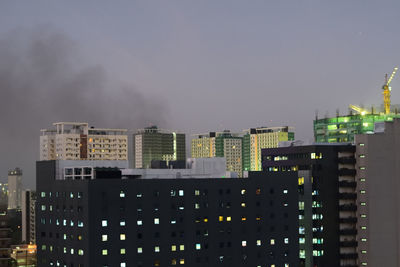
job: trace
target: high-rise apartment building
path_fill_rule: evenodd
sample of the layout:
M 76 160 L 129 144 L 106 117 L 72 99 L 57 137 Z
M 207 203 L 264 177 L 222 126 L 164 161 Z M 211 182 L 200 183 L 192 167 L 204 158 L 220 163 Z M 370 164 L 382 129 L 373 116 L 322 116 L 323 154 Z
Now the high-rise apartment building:
M 356 173 L 355 164 L 355 146 L 348 144 L 332 144 L 326 145 L 293 146 L 267 149 L 262 149 L 263 165 L 263 170 L 270 172 L 297 173 L 299 200 L 299 239 L 301 266 L 312 267 L 336 266 L 357 267 L 357 229 L 356 225 L 357 197 L 355 177 Z
M 92 166 L 95 172 L 92 179 L 66 178 L 55 161 L 43 161 L 37 163 L 37 183 L 38 199 L 37 230 L 38 266 L 108 266 L 119 267 L 134 266 L 138 267 L 157 266 L 278 266 L 284 267 L 298 266 L 299 237 L 298 232 L 298 190 L 296 173 L 266 173 L 258 172 L 247 179 L 225 178 L 144 178 L 125 170 L 104 168 L 100 165 Z M 73 168 L 80 169 L 87 166 L 87 162 L 83 162 Z
M 243 137 L 243 171 L 262 171 L 261 156 L 261 149 L 268 148 L 273 148 L 278 147 L 279 142 L 286 141 L 290 141 L 294 140 L 294 135 L 293 128 L 286 126 L 282 127 L 264 127 L 254 128 L 248 129 Z
M 353 114 L 328 118 L 324 118 L 320 119 L 316 118 L 314 121 L 314 134 L 315 142 L 320 143 L 350 142 L 354 142 L 354 136 L 357 134 L 370 133 L 374 133 L 374 124 L 378 122 L 391 121 L 395 118 L 400 118 L 400 114 L 390 113 L 392 114 L 378 114 L 370 113 L 366 114 L 362 113 L 360 114 Z
M 8 215 L 6 210 L 1 210 L 0 213 L 0 267 L 7 267 L 12 266 L 11 263 L 11 256 L 10 258 L 11 250 L 11 246 L 12 240 L 11 235 L 12 229 L 10 228 Z
M 388 266 L 399 267 L 400 236 L 399 232 L 400 224 L 399 218 L 400 214 L 399 208 L 400 204 L 399 194 L 400 190 L 399 178 L 400 174 L 400 119 L 394 119 L 394 121 L 382 123 L 375 125 L 375 134 L 361 134 L 355 136 L 357 167 L 357 189 L 359 206 L 357 210 L 358 250 L 359 266 Z
M 8 173 L 8 209 L 20 209 L 21 207 L 22 187 L 22 170 L 19 168 L 15 168 L 14 170 L 10 170 Z
M 159 129 L 156 125 L 139 130 L 136 134 L 133 135 L 133 168 L 151 168 L 152 161 L 163 161 L 167 162 L 173 161 L 173 162 L 177 161 L 182 162 L 185 166 L 186 156 L 186 143 L 185 134 L 181 133 L 167 131 Z
M 36 211 L 35 213 L 36 197 L 36 191 L 28 190 L 24 190 L 22 196 L 22 242 L 28 244 L 35 244 L 36 237 L 35 227 L 36 229 L 35 222 L 35 217 Z
M 88 123 L 68 122 L 59 122 L 52 124 L 57 128 L 53 129 L 45 129 L 41 130 L 42 134 L 40 137 L 40 160 L 124 160 L 128 160 L 128 138 L 126 129 L 115 129 L 97 128 L 89 127 Z
M 12 251 L 11 256 L 13 264 L 9 266 L 22 267 L 34 267 L 38 266 L 37 263 L 37 248 L 35 244 L 23 244 L 19 245 L 14 245 L 11 247 Z
M 239 177 L 241 177 L 243 172 L 242 165 L 242 154 L 243 138 L 238 136 L 237 134 L 233 134 L 228 130 L 221 132 L 211 132 L 207 134 L 200 134 L 195 136 L 191 141 L 191 155 L 193 158 L 212 157 L 226 157 L 226 170 L 229 171 L 238 173 Z

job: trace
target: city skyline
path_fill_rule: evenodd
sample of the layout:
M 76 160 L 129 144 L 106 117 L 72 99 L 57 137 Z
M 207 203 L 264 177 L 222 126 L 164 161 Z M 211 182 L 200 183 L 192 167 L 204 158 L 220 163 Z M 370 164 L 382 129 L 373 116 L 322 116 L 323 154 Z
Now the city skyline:
M 317 109 L 321 118 L 328 112 L 332 117 L 338 107 L 341 114 L 347 113 L 347 104 L 380 105 L 382 101 L 381 90 L 385 73 L 389 73 L 400 61 L 397 50 L 400 37 L 397 25 L 400 19 L 397 13 L 400 5 L 397 1 L 362 1 L 319 3 L 313 1 L 276 3 L 263 2 L 247 3 L 236 1 L 185 3 L 170 1 L 166 3 L 108 3 L 104 1 L 94 3 L 55 3 L 48 1 L 36 1 L 32 3 L 18 3 L 7 1 L 0 3 L 0 85 L 1 94 L 0 113 L 2 149 L 8 157 L 2 157 L 0 165 L 0 178 L 5 179 L 8 170 L 18 166 L 24 170 L 24 186 L 34 188 L 34 162 L 39 158 L 38 143 L 39 130 L 56 121 L 89 121 L 93 126 L 118 127 L 133 129 L 142 128 L 153 124 L 191 134 L 201 132 L 229 129 L 235 132 L 252 127 L 289 125 L 295 127 L 296 139 L 312 140 L 312 123 Z M 400 103 L 400 82 L 398 77 L 392 81 L 392 104 Z

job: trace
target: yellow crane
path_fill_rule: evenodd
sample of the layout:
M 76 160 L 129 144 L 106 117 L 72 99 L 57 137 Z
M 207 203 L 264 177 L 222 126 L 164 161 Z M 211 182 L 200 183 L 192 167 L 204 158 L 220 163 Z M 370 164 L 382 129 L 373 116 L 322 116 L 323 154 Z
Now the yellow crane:
M 391 89 L 390 84 L 396 73 L 398 69 L 398 67 L 395 67 L 391 75 L 388 80 L 388 74 L 385 75 L 385 83 L 382 88 L 383 90 L 383 94 L 384 108 L 385 114 L 390 114 L 390 109 L 391 105 L 390 94 Z

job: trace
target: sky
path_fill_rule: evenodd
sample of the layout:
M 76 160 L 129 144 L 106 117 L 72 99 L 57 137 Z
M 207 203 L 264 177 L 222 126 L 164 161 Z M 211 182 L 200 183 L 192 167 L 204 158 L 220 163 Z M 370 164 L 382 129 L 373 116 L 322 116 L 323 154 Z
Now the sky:
M 228 129 L 238 133 L 251 127 L 288 125 L 295 127 L 296 139 L 313 140 L 312 126 L 315 116 L 335 115 L 338 108 L 341 114 L 347 113 L 349 104 L 368 106 L 382 104 L 381 87 L 384 81 L 384 75 L 400 64 L 400 1 L 350 0 L 327 1 L 321 0 L 288 0 L 284 1 L 264 0 L 141 1 L 20 1 L 0 0 L 0 149 L 0 180 L 6 178 L 8 170 L 18 166 L 24 170 L 24 186 L 32 189 L 35 185 L 35 162 L 39 157 L 39 143 L 40 129 L 49 128 L 55 121 L 84 121 L 96 127 L 120 127 L 135 130 L 157 123 L 161 128 L 185 132 L 189 137 L 193 134 Z M 392 81 L 392 103 L 400 103 L 400 75 Z

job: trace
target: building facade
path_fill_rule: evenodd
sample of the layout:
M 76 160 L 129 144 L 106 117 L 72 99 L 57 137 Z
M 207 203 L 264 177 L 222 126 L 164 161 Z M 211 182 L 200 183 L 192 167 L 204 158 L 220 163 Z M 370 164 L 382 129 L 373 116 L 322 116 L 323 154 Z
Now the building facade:
M 362 113 L 363 114 L 352 114 L 343 116 L 339 116 L 328 118 L 318 119 L 314 120 L 314 136 L 315 142 L 320 143 L 352 142 L 354 142 L 354 136 L 357 134 L 369 133 L 373 133 L 374 129 L 374 125 L 376 122 L 393 121 L 394 118 L 400 118 L 400 114 L 376 114 L 370 113 L 366 114 Z
M 228 130 L 221 132 L 211 132 L 207 134 L 203 134 L 197 135 L 191 141 L 191 154 L 192 158 L 224 157 L 226 158 L 226 170 L 232 172 L 237 172 L 239 177 L 242 177 L 243 172 L 242 159 L 242 154 L 243 138 L 237 135 L 232 133 Z
M 297 174 L 267 173 L 259 172 L 247 179 L 196 178 L 160 179 L 121 178 L 121 171 L 116 169 L 95 168 L 95 179 L 68 179 L 60 180 L 56 178 L 57 164 L 53 161 L 37 162 L 37 179 L 38 203 L 37 226 L 38 266 L 142 266 L 281 266 L 285 267 L 298 266 L 298 207 Z
M 36 221 L 35 217 L 36 211 L 35 212 L 36 202 L 36 191 L 28 190 L 24 190 L 22 196 L 22 242 L 28 244 L 35 244 L 36 242 L 35 221 Z
M 53 129 L 45 129 L 41 130 L 42 134 L 40 137 L 40 160 L 128 160 L 128 138 L 126 129 L 115 129 L 97 128 L 89 127 L 88 123 L 68 122 L 60 122 L 52 124 L 57 128 Z
M 294 135 L 293 128 L 286 126 L 282 127 L 266 127 L 252 128 L 246 131 L 245 135 L 243 137 L 243 171 L 262 171 L 261 149 L 268 148 L 273 148 L 278 147 L 279 142 L 286 141 L 294 141 Z
M 20 245 L 14 245 L 11 247 L 12 251 L 11 256 L 13 263 L 13 264 L 9 266 L 21 267 L 36 267 L 37 265 L 37 259 L 36 257 L 37 249 L 36 245 L 32 244 L 22 244 Z
M 393 121 L 378 125 L 374 134 L 362 134 L 355 137 L 357 165 L 357 188 L 359 207 L 357 211 L 358 247 L 359 266 L 400 266 L 399 257 L 400 245 L 400 236 L 398 230 L 400 226 L 398 218 L 400 201 L 398 197 L 400 186 L 398 180 L 400 176 L 400 118 Z
M 299 238 L 301 266 L 313 267 L 336 266 L 357 267 L 357 219 L 356 215 L 357 205 L 355 158 L 355 147 L 349 144 L 332 144 L 328 145 L 294 146 L 266 149 L 262 149 L 263 165 L 263 171 L 289 173 L 293 172 L 297 174 L 299 198 L 299 228 L 300 238 Z
M 165 161 L 168 166 L 168 162 L 173 161 L 186 162 L 186 141 L 185 134 L 181 133 L 165 131 L 160 129 L 156 126 L 152 126 L 140 130 L 135 134 L 133 136 L 133 168 L 151 168 L 152 161 Z
M 6 210 L 2 210 L 1 212 L 0 210 L 0 267 L 6 267 L 11 266 L 11 256 L 10 258 L 11 250 L 11 240 L 12 242 L 11 233 L 12 229 L 9 226 L 9 219 Z
M 15 170 L 10 170 L 8 173 L 8 209 L 21 209 L 22 188 L 22 170 L 18 168 L 13 169 Z

